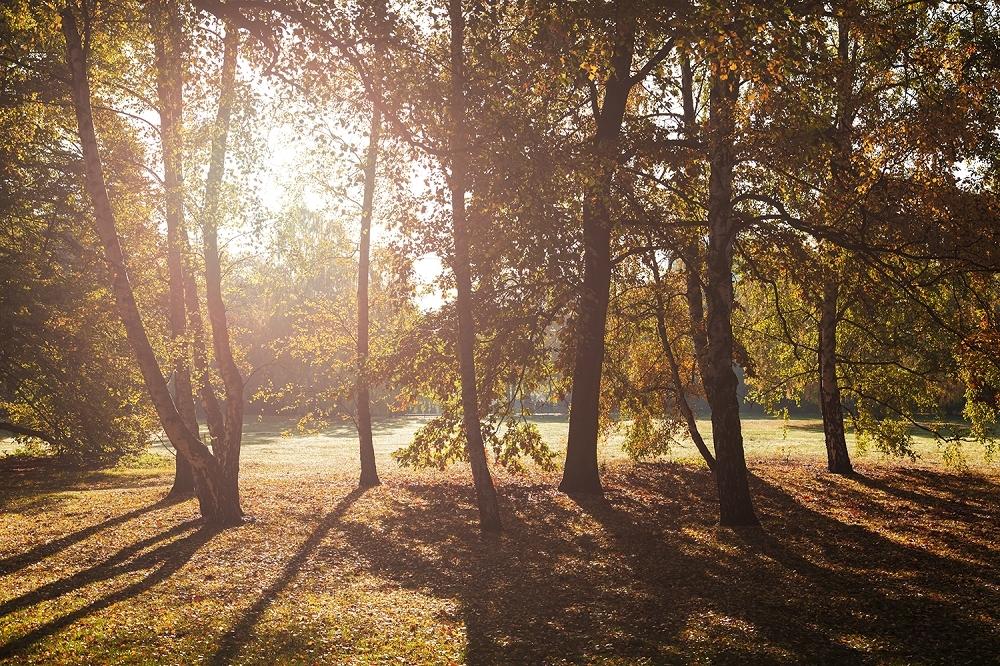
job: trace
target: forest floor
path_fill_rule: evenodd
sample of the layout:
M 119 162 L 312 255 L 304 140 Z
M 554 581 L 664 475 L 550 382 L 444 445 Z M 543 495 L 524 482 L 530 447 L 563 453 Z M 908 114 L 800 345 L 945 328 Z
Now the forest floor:
M 80 471 L 59 467 L 52 459 L 9 456 L 0 465 L 0 663 L 250 663 L 762 663 L 996 663 L 1000 649 L 1000 468 L 979 460 L 959 469 L 940 465 L 931 444 L 919 462 L 891 462 L 869 454 L 857 459 L 858 474 L 844 479 L 826 474 L 816 425 L 747 424 L 751 483 L 763 527 L 735 530 L 717 527 L 713 479 L 701 463 L 680 449 L 667 460 L 636 464 L 620 459 L 611 440 L 602 450 L 605 498 L 567 496 L 554 490 L 559 475 L 532 469 L 522 475 L 497 474 L 506 531 L 498 537 L 480 534 L 467 468 L 458 464 L 441 473 L 400 470 L 387 455 L 413 424 L 398 420 L 376 429 L 383 486 L 358 492 L 353 434 L 335 429 L 321 435 L 280 438 L 274 423 L 248 427 L 242 479 L 246 524 L 217 532 L 200 526 L 195 501 L 164 502 L 172 474 L 168 458 L 152 454 L 110 470 Z

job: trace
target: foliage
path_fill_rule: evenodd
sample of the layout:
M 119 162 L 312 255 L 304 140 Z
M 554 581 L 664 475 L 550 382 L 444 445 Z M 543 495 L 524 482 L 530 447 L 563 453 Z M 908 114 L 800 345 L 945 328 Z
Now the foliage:
M 69 144 L 71 116 L 67 115 L 65 90 L 52 90 L 48 60 L 34 69 L 5 65 L 5 94 L 18 103 L 5 106 L 0 116 L 0 162 L 3 171 L 0 183 L 0 323 L 0 419 L 48 434 L 50 451 L 92 465 L 144 449 L 156 426 L 105 285 L 105 268 L 93 250 L 80 179 L 82 165 Z M 145 148 L 130 126 L 112 113 L 98 119 L 113 146 L 111 185 L 120 195 L 126 233 L 132 242 L 132 256 L 141 261 L 155 253 L 156 234 L 147 221 L 149 185 L 135 164 L 142 160 Z M 0 9 L 0 33 L 4 34 L 4 55 L 18 62 L 33 49 L 50 49 L 58 38 L 44 9 L 17 5 Z M 113 57 L 103 42 L 94 46 L 99 58 Z M 151 272 L 139 268 L 135 277 L 147 281 Z M 156 298 L 155 288 L 146 293 Z

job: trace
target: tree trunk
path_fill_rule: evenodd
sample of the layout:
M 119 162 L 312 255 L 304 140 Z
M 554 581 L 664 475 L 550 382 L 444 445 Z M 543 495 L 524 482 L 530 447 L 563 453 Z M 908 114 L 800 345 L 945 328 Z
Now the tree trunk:
M 704 379 L 707 373 L 707 338 L 702 285 L 703 253 L 701 240 L 696 238 L 689 243 L 684 257 L 686 290 L 685 295 L 689 311 L 690 331 L 698 372 L 701 377 L 706 396 L 710 389 L 706 384 Z M 686 138 L 692 141 L 697 140 L 699 131 L 694 100 L 694 78 L 689 55 L 681 57 L 681 92 L 684 134 Z M 681 184 L 690 184 L 694 178 L 687 168 L 680 170 Z
M 685 420 L 690 435 L 694 444 L 710 469 L 714 471 L 716 461 L 706 444 L 697 425 L 695 415 L 686 397 L 684 384 L 681 377 L 679 365 L 673 350 L 666 326 L 665 313 L 665 305 L 661 291 L 661 281 L 659 267 L 656 261 L 655 255 L 651 253 L 649 264 L 654 276 L 655 312 L 658 333 L 664 353 L 667 358 L 678 406 Z
M 451 114 L 453 132 L 450 149 L 451 161 L 450 185 L 453 215 L 454 260 L 453 266 L 456 282 L 456 304 L 458 323 L 457 347 L 461 384 L 463 418 L 467 447 L 478 503 L 480 528 L 485 531 L 500 531 L 501 527 L 497 495 L 487 462 L 479 415 L 478 394 L 474 353 L 475 335 L 469 242 L 465 202 L 467 187 L 467 158 L 466 117 L 464 83 L 464 38 L 465 20 L 461 0 L 448 0 L 451 28 L 451 63 L 452 67 Z
M 837 376 L 836 355 L 836 333 L 838 318 L 838 304 L 839 284 L 835 278 L 828 278 L 824 284 L 819 333 L 819 352 L 820 396 L 829 471 L 838 474 L 852 474 L 853 470 L 846 443 L 843 413 Z
M 194 373 L 198 383 L 198 389 L 206 417 L 213 452 L 219 453 L 224 445 L 225 433 L 225 420 L 210 376 L 208 358 L 205 342 L 205 330 L 201 314 L 196 281 L 194 275 L 194 270 L 189 261 L 185 261 L 185 299 L 187 304 L 188 320 L 192 344 Z M 186 244 L 185 254 L 189 256 L 191 248 Z
M 373 441 L 370 401 L 369 372 L 369 286 L 370 236 L 381 118 L 376 95 L 374 95 L 366 168 L 360 232 L 358 282 L 357 378 L 356 397 L 361 470 L 359 486 L 365 488 L 379 485 Z
M 734 75 L 724 80 L 717 71 L 713 76 L 710 93 L 709 145 L 710 163 L 708 229 L 709 240 L 705 266 L 707 315 L 706 324 L 707 341 L 705 371 L 703 378 L 712 412 L 713 437 L 716 454 L 715 475 L 718 489 L 721 524 L 729 526 L 758 525 L 749 489 L 737 395 L 738 380 L 733 368 L 733 339 L 731 319 L 734 301 L 732 275 L 733 249 L 737 227 L 732 206 L 734 107 L 738 97 L 739 85 Z
M 612 268 L 609 220 L 594 210 L 597 201 L 585 203 L 584 218 L 584 275 L 577 306 L 576 345 L 573 374 L 567 449 L 563 475 L 559 490 L 569 493 L 602 493 L 597 460 L 600 392 L 605 343 L 605 330 L 609 303 Z
M 820 401 L 822 413 L 829 471 L 838 474 L 852 474 L 853 470 L 846 443 L 843 412 L 837 375 L 836 334 L 839 320 L 838 307 L 840 282 L 832 273 L 823 283 L 819 332 L 818 359 L 820 382 Z M 830 166 L 832 190 L 838 194 L 852 191 L 849 183 L 851 171 L 851 130 L 854 112 L 851 98 L 854 84 L 850 53 L 849 25 L 843 16 L 838 21 L 838 84 L 837 109 L 834 123 L 836 140 Z M 837 251 L 832 251 L 827 254 L 832 258 L 828 270 L 837 271 Z
M 621 129 L 628 96 L 632 85 L 631 74 L 634 47 L 635 17 L 627 3 L 618 3 L 618 18 L 611 74 L 605 87 L 605 96 L 596 118 L 597 129 L 593 144 L 592 171 L 588 176 L 583 211 L 583 235 L 584 273 L 577 305 L 576 339 L 567 451 L 560 491 L 571 493 L 602 493 L 598 467 L 597 453 L 601 381 L 605 344 L 605 332 L 612 274 L 611 237 L 611 187 L 617 164 Z
M 222 295 L 221 260 L 218 245 L 218 226 L 220 219 L 220 192 L 225 169 L 228 136 L 231 120 L 239 39 L 238 30 L 230 24 L 225 27 L 223 64 L 220 86 L 220 98 L 213 133 L 209 169 L 206 180 L 205 203 L 203 213 L 203 227 L 206 280 L 206 301 L 212 333 L 214 355 L 225 387 L 225 439 L 219 458 L 228 492 L 239 498 L 239 465 L 244 409 L 244 381 L 233 355 L 224 300 Z
M 173 482 L 167 497 L 175 498 L 191 496 L 196 491 L 194 470 L 192 465 L 188 459 L 175 447 L 175 472 Z
M 386 6 L 384 0 L 378 0 L 373 9 L 377 34 L 375 38 L 375 72 L 371 92 L 372 111 L 368 150 L 366 158 L 365 178 L 360 230 L 357 298 L 358 307 L 356 363 L 357 381 L 356 391 L 357 423 L 359 438 L 359 456 L 361 469 L 358 487 L 365 488 L 379 485 L 373 440 L 371 412 L 369 360 L 369 327 L 370 239 L 381 127 L 381 76 L 383 71 L 381 30 L 384 26 Z
M 707 354 L 708 346 L 704 308 L 701 273 L 702 262 L 700 261 L 699 244 L 696 242 L 691 245 L 689 257 L 685 259 L 686 300 L 688 305 L 692 342 L 699 373 L 704 385 L 704 378 L 707 372 Z M 704 386 L 707 399 L 708 386 Z
M 192 388 L 188 349 L 183 258 L 182 254 L 184 230 L 182 131 L 183 87 L 179 18 L 176 4 L 168 1 L 155 2 L 150 9 L 150 21 L 155 40 L 155 65 L 160 117 L 160 135 L 164 177 L 164 207 L 167 232 L 167 252 L 169 299 L 169 323 L 174 371 L 174 402 L 188 430 L 197 435 L 199 430 Z M 173 487 L 170 496 L 186 495 L 194 492 L 194 476 L 189 462 L 178 450 Z
M 201 512 L 207 523 L 228 525 L 241 519 L 238 497 L 229 492 L 223 480 L 222 469 L 208 449 L 188 428 L 173 402 L 169 389 L 148 339 L 134 296 L 119 239 L 115 217 L 108 195 L 94 125 L 86 61 L 76 20 L 71 10 L 65 9 L 61 12 L 63 32 L 66 40 L 67 63 L 71 74 L 74 107 L 84 159 L 86 187 L 94 209 L 94 226 L 104 248 L 117 308 L 152 402 L 167 436 L 192 464 Z

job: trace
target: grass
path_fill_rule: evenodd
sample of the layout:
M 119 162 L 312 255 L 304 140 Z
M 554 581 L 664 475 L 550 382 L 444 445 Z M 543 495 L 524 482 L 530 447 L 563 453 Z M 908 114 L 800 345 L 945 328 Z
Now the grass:
M 0 460 L 5 485 L 0 493 L 0 660 L 9 663 L 303 663 L 828 663 L 985 663 L 1000 654 L 1000 564 L 1000 469 L 970 456 L 967 469 L 937 465 L 935 445 L 921 441 L 921 462 L 903 464 L 871 455 L 855 459 L 860 473 L 847 479 L 823 471 L 822 436 L 812 422 L 794 422 L 783 439 L 779 420 L 745 422 L 752 486 L 764 528 L 731 531 L 717 527 L 713 480 L 688 447 L 677 446 L 668 460 L 635 464 L 620 459 L 615 436 L 601 446 L 606 498 L 569 497 L 553 490 L 558 477 L 535 469 L 519 477 L 497 473 L 506 530 L 499 538 L 480 535 L 466 467 L 457 464 L 442 474 L 398 469 L 387 457 L 416 427 L 413 418 L 382 423 L 375 432 L 383 486 L 358 493 L 353 431 L 344 426 L 316 436 L 280 437 L 281 423 L 248 426 L 243 472 L 243 502 L 251 521 L 237 528 L 214 532 L 200 526 L 194 501 L 164 503 L 171 473 L 167 458 L 152 455 L 108 471 L 61 470 L 53 460 L 14 458 Z M 551 418 L 540 425 L 553 444 L 565 435 L 565 423 Z
M 244 443 L 246 447 L 243 458 L 247 463 L 279 466 L 326 465 L 341 468 L 356 464 L 356 433 L 352 424 L 333 426 L 317 434 L 308 435 L 296 434 L 289 436 L 283 434 L 294 430 L 293 422 L 277 420 L 264 420 L 250 423 L 245 428 Z M 786 422 L 776 418 L 744 418 L 742 422 L 747 459 L 814 461 L 825 455 L 822 419 L 793 419 Z M 383 421 L 374 427 L 376 453 L 383 465 L 392 465 L 389 455 L 392 451 L 407 444 L 426 417 L 400 417 Z M 569 422 L 562 416 L 540 416 L 530 419 L 539 429 L 544 440 L 556 451 L 564 451 Z M 943 446 L 925 433 L 914 431 L 914 449 L 921 463 L 942 464 L 944 457 Z M 599 444 L 599 460 L 605 464 L 625 459 L 621 446 L 624 435 L 623 428 L 619 427 L 607 435 Z M 687 439 L 675 444 L 669 454 L 658 459 L 667 462 L 700 463 L 701 459 L 693 444 Z M 857 461 L 892 462 L 883 454 L 874 450 L 858 451 L 855 435 L 850 431 L 846 437 L 853 457 Z M 967 443 L 963 448 L 965 463 L 978 469 L 993 462 L 984 460 L 982 448 Z M 706 440 L 710 442 L 712 429 L 710 420 L 699 420 L 699 427 Z

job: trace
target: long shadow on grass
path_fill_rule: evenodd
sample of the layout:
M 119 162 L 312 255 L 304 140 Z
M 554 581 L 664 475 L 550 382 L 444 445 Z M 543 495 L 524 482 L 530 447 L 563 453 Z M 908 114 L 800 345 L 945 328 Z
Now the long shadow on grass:
M 32 591 L 0 604 L 0 618 L 45 601 L 55 599 L 92 583 L 113 578 L 126 573 L 150 568 L 165 558 L 174 544 L 161 546 L 135 559 L 131 559 L 146 548 L 189 531 L 198 524 L 199 520 L 189 520 L 145 539 L 133 543 L 119 551 L 99 564 L 64 578 L 46 584 Z
M 162 470 L 142 470 L 126 476 L 117 475 L 99 467 L 77 465 L 55 456 L 17 456 L 0 457 L 0 477 L 4 482 L 0 487 L 0 508 L 9 509 L 11 504 L 29 496 L 37 496 L 47 491 L 65 492 L 75 490 L 149 488 L 167 485 Z M 31 509 L 30 505 L 12 509 L 18 513 L 28 513 Z
M 86 527 L 49 542 L 37 546 L 27 551 L 10 556 L 0 560 L 0 576 L 10 574 L 37 563 L 53 555 L 102 531 L 125 523 L 158 509 L 173 505 L 185 499 L 168 497 L 151 504 L 108 519 L 100 523 Z
M 983 506 L 990 506 L 1000 494 L 1000 488 L 989 480 L 970 474 L 938 474 L 925 470 L 903 470 L 895 474 L 896 483 L 890 483 L 882 479 L 860 473 L 855 474 L 852 478 L 866 487 L 883 492 L 894 497 L 922 505 L 944 517 L 963 519 L 976 515 L 979 508 Z M 960 486 L 955 486 L 955 479 L 960 479 Z M 908 481 L 904 487 L 902 480 Z
M 657 639 L 678 629 L 677 616 L 652 611 L 658 607 L 658 582 L 646 577 L 646 561 L 667 562 L 672 570 L 663 580 L 680 580 L 693 561 L 668 543 L 649 538 L 616 549 L 614 536 L 595 529 L 574 505 L 547 486 L 506 487 L 505 535 L 498 537 L 479 534 L 469 489 L 455 484 L 408 485 L 417 502 L 396 502 L 397 511 L 385 519 L 376 533 L 363 524 L 347 522 L 340 527 L 357 561 L 366 562 L 371 572 L 400 586 L 460 600 L 467 639 L 466 660 L 470 663 L 536 663 L 592 661 L 604 657 L 644 659 L 660 662 L 667 658 Z M 686 588 L 678 596 L 691 596 Z
M 743 604 L 744 615 L 763 629 L 782 630 L 782 626 L 773 622 L 774 617 L 793 615 L 810 625 L 818 627 L 840 646 L 851 646 L 868 660 L 912 662 L 975 663 L 995 654 L 1000 645 L 995 613 L 992 621 L 985 621 L 983 615 L 995 609 L 1000 597 L 980 585 L 1000 561 L 995 552 L 993 567 L 982 568 L 933 552 L 929 544 L 907 544 L 862 525 L 843 522 L 803 505 L 787 488 L 761 479 L 753 479 L 754 492 L 773 525 L 767 532 L 737 534 L 749 553 L 756 553 L 772 563 L 766 568 L 789 572 L 788 586 L 774 588 L 750 583 L 754 593 L 752 603 Z M 827 478 L 831 502 L 843 506 L 864 506 L 869 497 L 849 480 Z M 891 530 L 898 527 L 892 517 L 877 522 Z M 967 552 L 977 546 L 967 539 L 962 545 Z M 824 657 L 840 660 L 840 654 L 826 651 Z M 843 495 L 834 491 L 837 486 L 848 489 Z M 738 577 L 741 571 L 734 567 L 731 574 Z M 900 483 L 896 478 L 886 484 Z
M 970 662 L 994 654 L 1000 645 L 995 608 L 1000 596 L 988 590 L 989 572 L 1000 566 L 1000 555 L 995 550 L 985 568 L 931 550 L 947 540 L 938 535 L 924 543 L 908 543 L 850 521 L 844 522 L 805 506 L 796 494 L 819 496 L 827 506 L 860 507 L 874 523 L 897 531 L 908 515 L 878 515 L 878 509 L 870 509 L 871 498 L 854 478 L 820 477 L 824 487 L 795 488 L 793 483 L 779 485 L 753 476 L 751 485 L 766 528 L 758 530 L 719 531 L 718 553 L 706 553 L 707 575 L 731 583 L 713 595 L 729 617 L 741 618 L 769 643 L 800 658 L 836 661 L 879 660 Z M 965 554 L 983 551 L 976 542 L 991 529 L 980 520 L 956 527 L 958 534 L 951 542 L 959 544 Z M 897 490 L 911 482 L 903 475 L 879 483 Z M 932 501 L 926 509 L 932 513 L 946 508 Z M 642 487 L 643 481 L 633 477 L 627 482 Z M 947 485 L 950 475 L 941 475 L 940 482 Z M 981 535 L 965 533 L 966 528 Z
M 281 573 L 268 587 L 258 599 L 242 616 L 236 624 L 220 639 L 220 648 L 208 663 L 217 664 L 228 664 L 232 662 L 241 649 L 252 639 L 255 627 L 268 608 L 295 577 L 301 568 L 322 541 L 355 501 L 363 495 L 366 489 L 356 488 L 339 502 L 323 519 L 284 567 Z
M 767 530 L 732 531 L 714 527 L 714 485 L 708 473 L 675 464 L 640 465 L 614 478 L 606 501 L 561 496 L 545 486 L 504 487 L 506 534 L 496 539 L 479 534 L 470 490 L 457 484 L 411 485 L 377 532 L 360 523 L 345 521 L 339 527 L 354 558 L 390 584 L 460 601 L 468 641 L 466 659 L 471 663 L 592 662 L 606 657 L 657 663 L 694 660 L 767 662 L 772 661 L 864 662 L 893 661 L 950 662 L 992 658 L 1000 644 L 1000 637 L 981 613 L 1000 602 L 995 591 L 980 599 L 975 610 L 964 606 L 987 574 L 914 546 L 903 545 L 863 527 L 844 523 L 806 507 L 783 487 L 755 479 L 754 487 Z
M 94 582 L 111 579 L 129 572 L 152 570 L 141 579 L 123 588 L 92 601 L 82 608 L 54 619 L 0 646 L 0 658 L 10 657 L 83 618 L 115 604 L 134 598 L 170 577 L 188 561 L 197 550 L 217 534 L 217 530 L 204 527 L 185 536 L 158 547 L 134 559 L 128 559 L 150 545 L 190 530 L 199 521 L 187 521 L 154 536 L 131 545 L 98 565 L 6 603 L 0 609 L 0 617 L 49 599 L 53 599 Z

